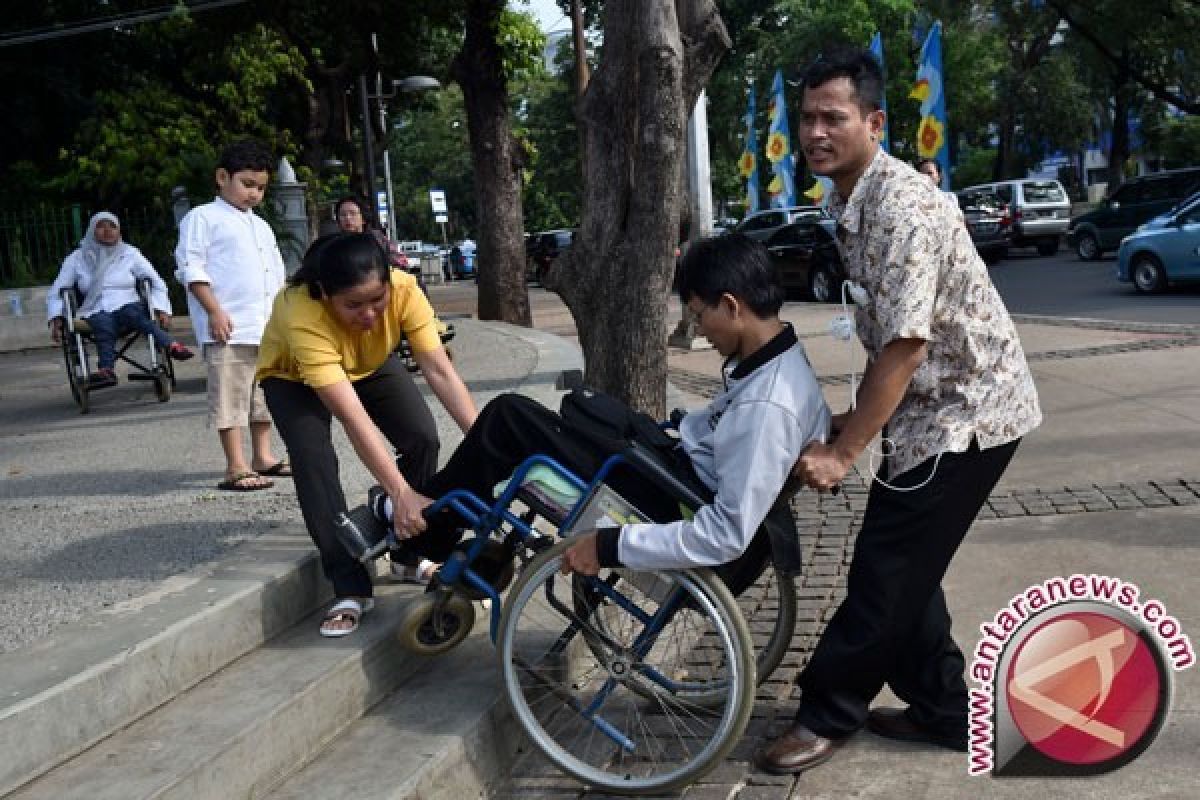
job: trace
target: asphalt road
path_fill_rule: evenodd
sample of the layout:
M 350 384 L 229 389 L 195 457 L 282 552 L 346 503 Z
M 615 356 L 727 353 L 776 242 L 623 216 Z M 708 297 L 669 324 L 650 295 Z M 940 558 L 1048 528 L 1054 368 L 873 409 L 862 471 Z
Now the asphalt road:
M 1139 295 L 1130 284 L 1116 281 L 1116 258 L 1111 253 L 1099 261 L 1085 262 L 1065 248 L 1053 257 L 1039 257 L 1032 248 L 1012 250 L 1010 257 L 992 266 L 991 275 L 1010 312 L 1056 316 L 1154 323 L 1200 324 L 1200 286 L 1169 289 L 1166 293 L 1155 295 Z

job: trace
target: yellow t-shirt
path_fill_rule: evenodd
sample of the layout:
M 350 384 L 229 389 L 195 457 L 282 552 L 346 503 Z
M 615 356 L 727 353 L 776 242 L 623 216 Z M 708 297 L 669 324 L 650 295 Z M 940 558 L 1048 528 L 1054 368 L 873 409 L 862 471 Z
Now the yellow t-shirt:
M 402 334 L 407 337 L 414 352 L 429 352 L 441 346 L 433 309 L 411 274 L 392 269 L 389 303 L 377 327 L 369 331 L 348 330 L 338 322 L 325 300 L 313 300 L 305 286 L 290 287 L 278 294 L 261 341 L 257 364 L 256 381 L 274 377 L 303 383 L 313 389 L 328 386 L 343 380 L 357 381 L 375 372 L 398 346 Z

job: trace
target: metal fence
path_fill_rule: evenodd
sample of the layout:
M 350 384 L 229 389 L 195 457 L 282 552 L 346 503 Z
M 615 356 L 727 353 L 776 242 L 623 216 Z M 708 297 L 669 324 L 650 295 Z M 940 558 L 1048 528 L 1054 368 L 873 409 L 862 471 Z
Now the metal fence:
M 54 280 L 63 261 L 77 246 L 84 233 L 92 211 L 78 204 L 62 207 L 42 206 L 10 210 L 0 209 L 0 288 L 16 288 L 49 284 Z M 172 262 L 171 255 L 177 234 L 170 209 L 143 208 L 111 209 L 121 221 L 123 239 L 139 248 L 164 276 L 170 274 Z

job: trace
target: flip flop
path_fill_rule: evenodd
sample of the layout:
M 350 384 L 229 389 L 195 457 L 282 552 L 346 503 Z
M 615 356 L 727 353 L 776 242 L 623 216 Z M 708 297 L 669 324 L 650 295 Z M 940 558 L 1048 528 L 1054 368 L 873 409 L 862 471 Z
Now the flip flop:
M 354 598 L 344 598 L 335 603 L 326 613 L 319 630 L 320 635 L 327 638 L 339 638 L 350 634 L 357 630 L 362 616 L 374 608 L 374 598 L 365 598 L 361 600 Z M 325 627 L 331 623 L 344 621 L 349 620 L 352 624 L 351 628 L 337 629 Z
M 262 490 L 271 488 L 275 485 L 273 481 L 268 480 L 264 483 L 259 484 L 245 485 L 244 482 L 248 480 L 262 477 L 259 473 L 249 471 L 239 473 L 219 482 L 216 487 L 221 490 L 240 492 L 245 492 Z
M 267 468 L 256 471 L 260 476 L 281 477 L 291 477 L 293 473 L 289 463 L 284 459 Z

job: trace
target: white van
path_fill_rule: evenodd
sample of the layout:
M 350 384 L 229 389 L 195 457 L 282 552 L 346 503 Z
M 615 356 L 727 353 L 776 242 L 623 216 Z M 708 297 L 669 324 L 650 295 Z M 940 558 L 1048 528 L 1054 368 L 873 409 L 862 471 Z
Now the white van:
M 966 187 L 959 192 L 988 189 L 995 193 L 1007 206 L 1012 219 L 1012 246 L 1036 246 L 1038 253 L 1044 256 L 1053 255 L 1059 248 L 1060 242 L 1070 223 L 1071 207 L 1069 196 L 1059 181 L 1039 179 L 1015 179 Z

